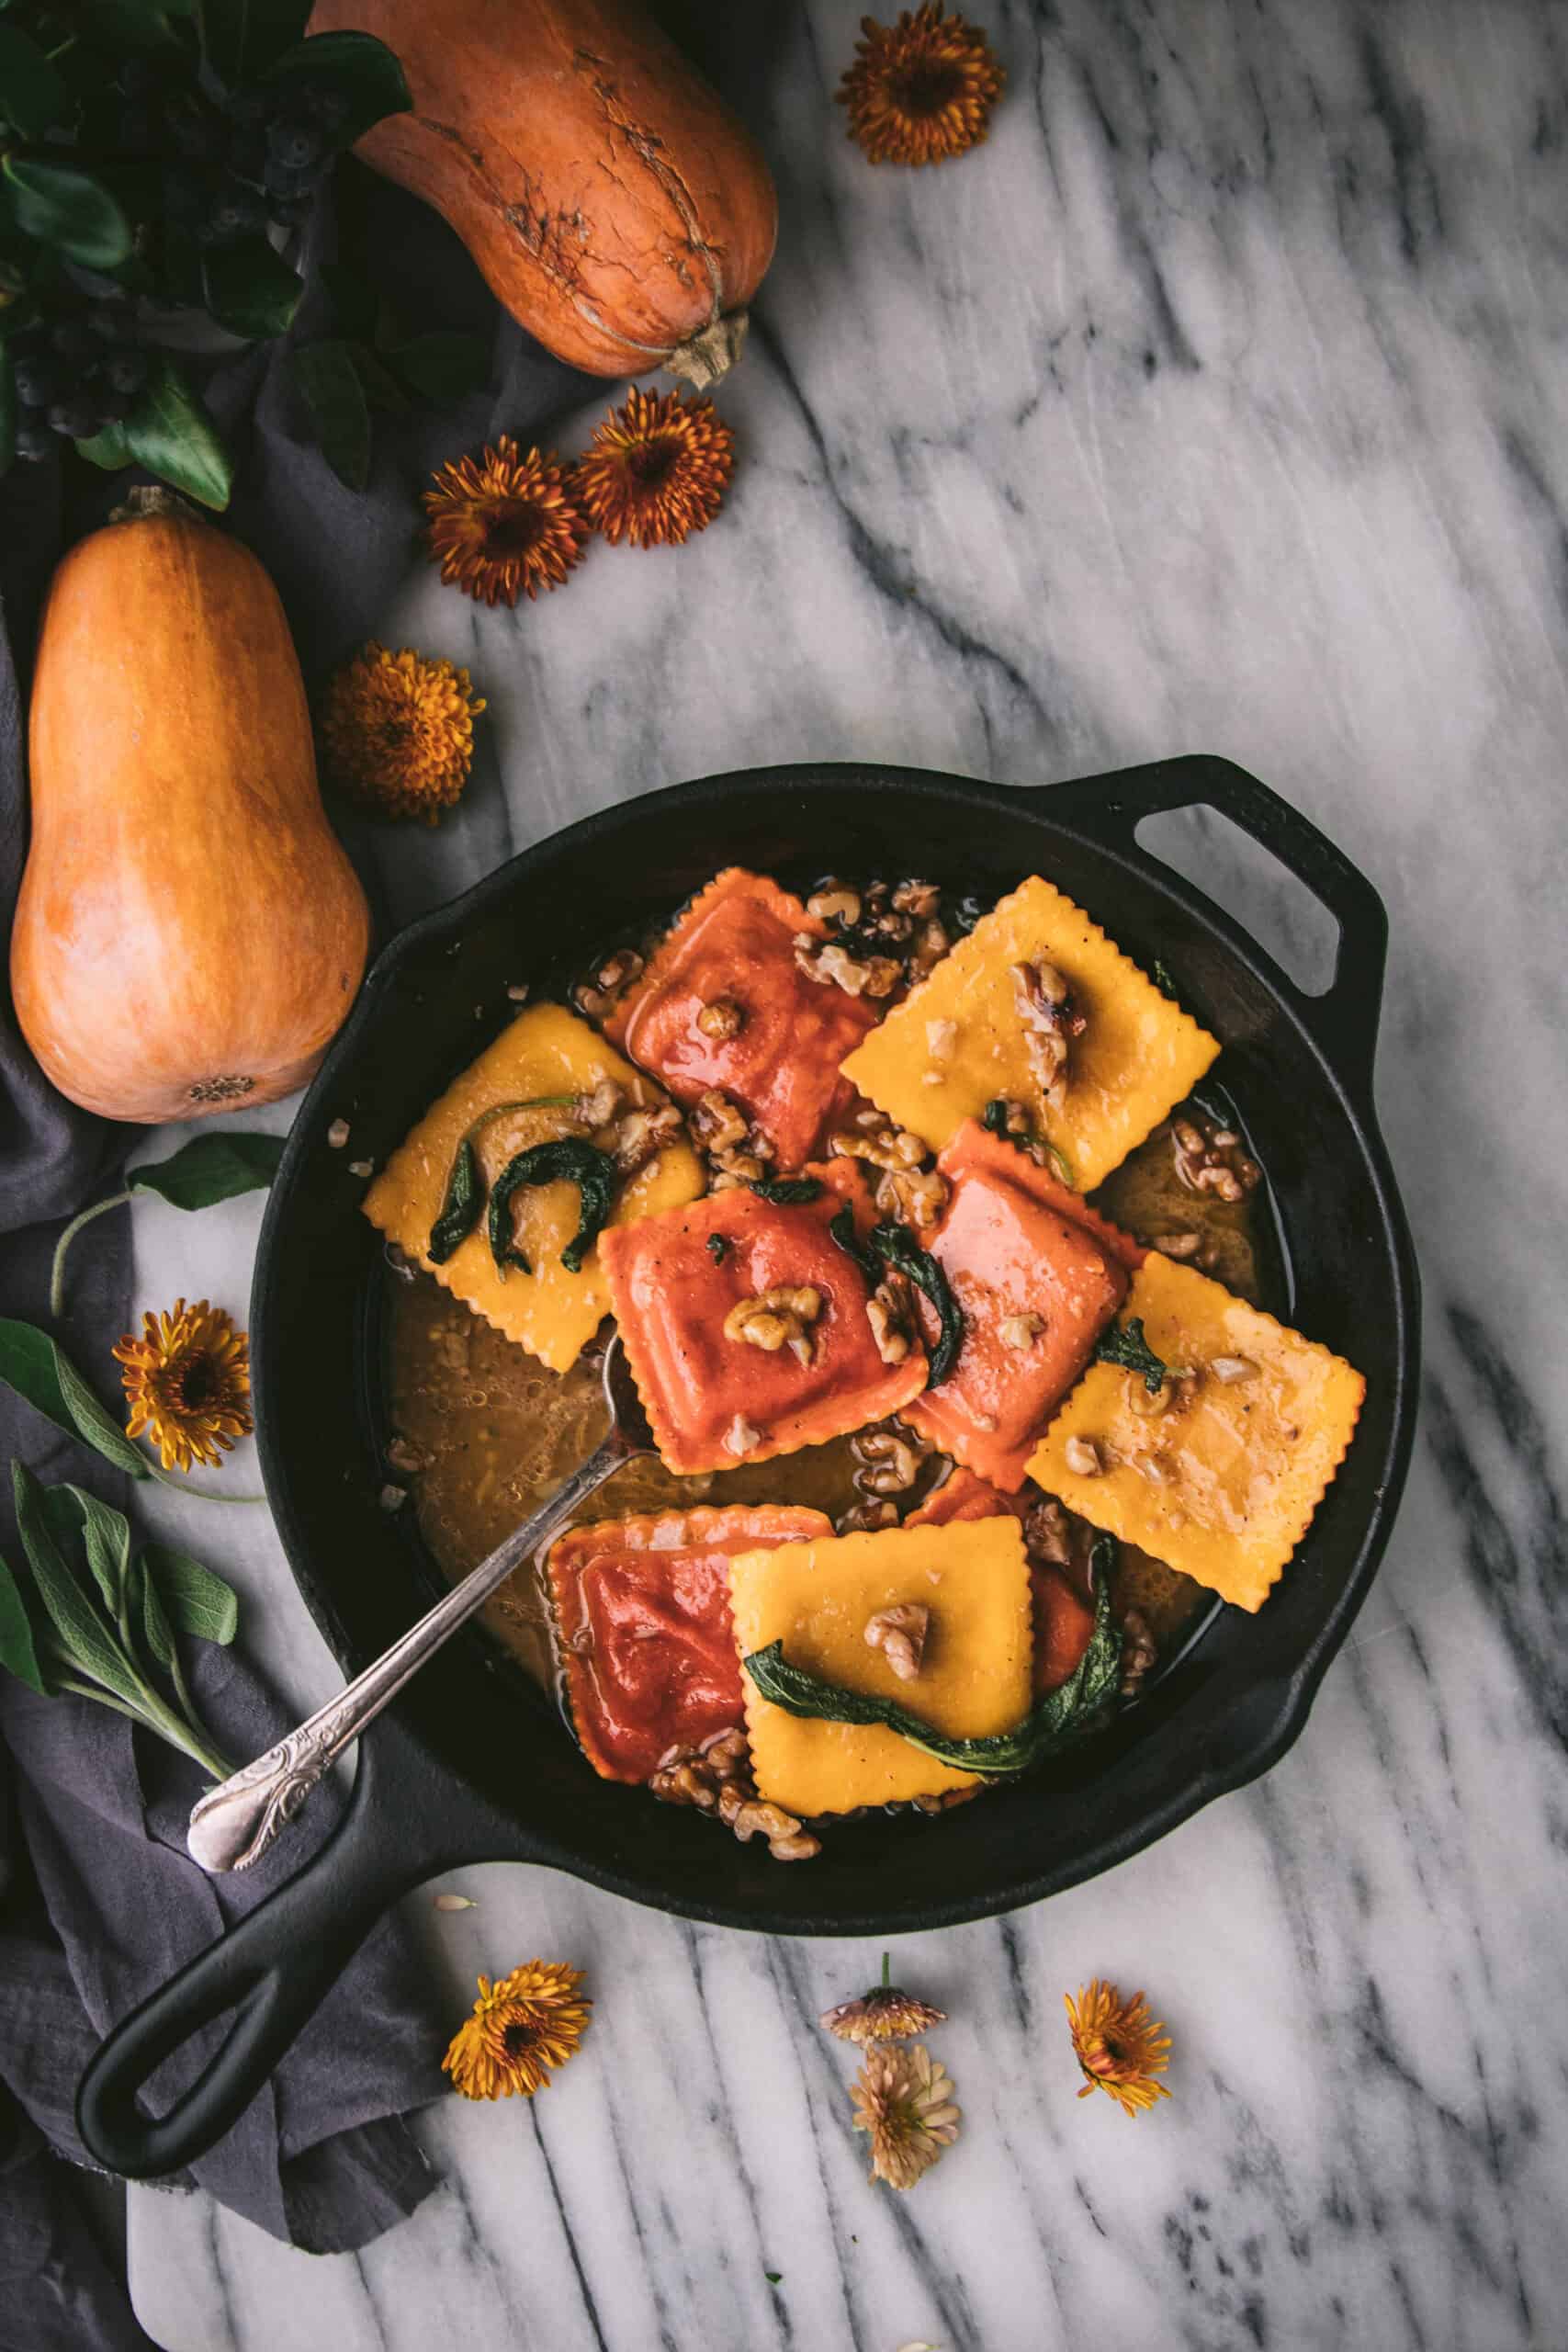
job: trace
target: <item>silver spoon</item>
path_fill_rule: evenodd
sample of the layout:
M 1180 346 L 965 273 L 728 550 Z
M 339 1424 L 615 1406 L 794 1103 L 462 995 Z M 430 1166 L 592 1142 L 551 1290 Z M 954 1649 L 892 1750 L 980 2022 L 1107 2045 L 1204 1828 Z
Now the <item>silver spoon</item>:
M 606 1437 L 559 1489 L 358 1677 L 273 1748 L 203 1795 L 191 1813 L 187 1846 L 197 1862 L 210 1873 L 243 1870 L 258 1860 L 298 1813 L 333 1759 L 525 1560 L 553 1538 L 593 1492 L 626 1462 L 655 1448 L 618 1333 L 610 1343 L 604 1367 L 604 1391 L 612 1419 Z

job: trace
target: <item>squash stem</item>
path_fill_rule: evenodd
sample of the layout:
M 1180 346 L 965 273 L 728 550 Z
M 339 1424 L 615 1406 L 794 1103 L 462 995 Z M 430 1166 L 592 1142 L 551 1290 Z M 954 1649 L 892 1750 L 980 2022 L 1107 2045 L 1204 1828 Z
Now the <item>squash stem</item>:
M 132 1197 L 132 1189 L 127 1188 L 83 1211 L 67 1225 L 57 1242 L 52 1261 L 50 1294 L 50 1308 L 51 1316 L 58 1318 L 63 1311 L 63 1283 L 65 1260 L 71 1242 L 81 1228 L 96 1217 L 109 1210 L 129 1203 Z

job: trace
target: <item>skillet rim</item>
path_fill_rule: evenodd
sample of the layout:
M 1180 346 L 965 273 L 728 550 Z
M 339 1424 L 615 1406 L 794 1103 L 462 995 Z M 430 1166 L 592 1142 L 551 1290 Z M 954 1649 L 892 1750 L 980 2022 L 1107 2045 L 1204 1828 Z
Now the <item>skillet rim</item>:
M 1136 1824 L 1090 1838 L 1075 1857 L 1009 1879 L 979 1899 L 972 1893 L 944 1900 L 925 1890 L 906 1906 L 820 1919 L 707 1899 L 581 1852 L 495 1797 L 396 1707 L 397 1726 L 419 1756 L 502 1834 L 486 1844 L 469 1841 L 468 1859 L 531 1860 L 669 1915 L 759 1933 L 842 1935 L 907 1932 L 993 1917 L 1087 1881 L 1154 1844 L 1213 1801 L 1268 1771 L 1299 1738 L 1324 1676 L 1363 1602 L 1393 1530 L 1413 1448 L 1418 1397 L 1420 1287 L 1414 1246 L 1373 1103 L 1371 1076 L 1378 1005 L 1337 1048 L 1331 1035 L 1350 932 L 1343 913 L 1337 980 L 1321 999 L 1301 991 L 1251 933 L 1202 892 L 1123 832 L 1097 828 L 1090 790 L 1113 807 L 1116 786 L 1159 775 L 1191 775 L 1184 804 L 1218 806 L 1205 786 L 1220 775 L 1241 779 L 1268 803 L 1296 813 L 1228 761 L 1190 755 L 1043 785 L 1001 785 L 941 771 L 874 763 L 789 762 L 689 780 L 612 803 L 533 842 L 454 898 L 403 926 L 378 954 L 353 1010 L 298 1108 L 268 1199 L 257 1249 L 251 1309 L 253 1380 L 260 1464 L 272 1515 L 294 1584 L 339 1667 L 351 1675 L 369 1661 L 344 1641 L 327 1598 L 333 1578 L 320 1571 L 273 1432 L 268 1399 L 276 1354 L 266 1294 L 291 1198 L 328 1091 L 342 1096 L 362 1038 L 380 1013 L 381 997 L 409 958 L 483 917 L 569 845 L 580 850 L 622 829 L 629 813 L 689 817 L 747 794 L 826 794 L 849 786 L 890 797 L 913 795 L 1039 824 L 1138 878 L 1211 932 L 1285 1017 L 1339 1102 L 1360 1150 L 1377 1216 L 1376 1248 L 1388 1271 L 1394 1305 L 1389 1431 L 1374 1502 L 1325 1620 L 1288 1676 L 1254 1680 L 1214 1716 L 1203 1754 L 1165 1799 L 1141 1811 Z M 1342 861 L 1381 918 L 1381 900 L 1356 868 Z

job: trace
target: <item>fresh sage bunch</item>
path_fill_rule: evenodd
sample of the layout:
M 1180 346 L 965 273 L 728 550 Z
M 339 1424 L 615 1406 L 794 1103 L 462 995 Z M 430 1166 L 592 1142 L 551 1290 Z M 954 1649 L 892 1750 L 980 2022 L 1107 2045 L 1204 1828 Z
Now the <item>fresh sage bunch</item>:
M 192 1757 L 220 1781 L 234 1769 L 199 1720 L 182 1667 L 177 1636 L 182 1634 L 225 1645 L 232 1640 L 239 1612 L 233 1589 L 202 1564 L 177 1550 L 150 1542 L 135 1548 L 126 1516 L 73 1484 L 45 1488 L 25 1464 L 12 1464 L 17 1522 L 28 1575 L 25 1579 L 0 1558 L 0 1664 L 42 1697 L 73 1694 L 110 1707 Z

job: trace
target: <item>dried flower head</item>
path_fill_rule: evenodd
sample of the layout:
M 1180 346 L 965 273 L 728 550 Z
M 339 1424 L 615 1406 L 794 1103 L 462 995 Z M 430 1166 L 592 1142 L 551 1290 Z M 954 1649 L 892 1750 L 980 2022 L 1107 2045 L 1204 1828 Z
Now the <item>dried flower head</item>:
M 323 698 L 321 733 L 333 778 L 360 804 L 383 816 L 417 819 L 434 826 L 442 809 L 457 803 L 468 775 L 473 754 L 473 720 L 486 704 L 472 694 L 469 673 L 441 658 L 425 657 L 407 647 L 394 653 L 372 639 L 331 680 Z
M 864 17 L 854 62 L 845 73 L 836 97 L 848 110 L 850 134 L 873 164 L 930 164 L 960 155 L 987 137 L 990 113 L 1004 85 L 1005 72 L 984 34 L 958 15 L 947 18 L 941 0 L 926 0 L 915 12 L 904 11 L 891 28 Z
M 575 469 L 576 492 L 596 527 L 615 545 L 625 538 L 635 546 L 677 544 L 715 519 L 733 469 L 734 435 L 707 399 L 688 400 L 677 391 L 661 397 L 633 390 L 624 406 L 604 417 Z
M 570 482 L 569 469 L 534 447 L 523 457 L 512 438 L 503 435 L 477 459 L 469 456 L 441 467 L 422 499 L 430 519 L 426 535 L 432 558 L 439 562 L 443 581 L 488 604 L 514 605 L 520 592 L 533 599 L 539 589 L 558 586 L 580 560 L 591 529 Z
M 1153 2107 L 1158 2099 L 1171 2096 L 1166 2086 L 1153 2078 L 1167 2070 L 1170 2042 L 1160 2024 L 1151 2018 L 1143 1992 L 1123 2002 L 1117 1987 L 1097 1979 L 1075 1998 L 1065 1996 L 1075 2052 L 1086 2079 L 1078 2098 L 1088 2097 L 1096 2089 L 1104 2089 L 1130 2117 Z
M 491 2099 L 520 2094 L 529 2097 L 548 2085 L 551 2070 L 562 2066 L 574 2054 L 589 2019 L 592 2003 L 576 1993 L 584 1972 L 535 1959 L 493 1984 L 482 1975 L 478 1978 L 479 1997 L 470 2015 L 452 2041 L 443 2063 L 457 2091 L 470 2099 Z
M 946 2013 L 910 1996 L 889 1982 L 890 1954 L 883 1953 L 882 1983 L 861 1997 L 837 2005 L 820 2015 L 819 2025 L 839 2038 L 859 2044 L 909 2040 L 944 2021 Z
M 852 2087 L 855 2104 L 854 2129 L 866 2132 L 872 2140 L 872 2180 L 879 2178 L 901 2191 L 910 2188 L 956 2138 L 962 2113 L 952 2098 L 953 2085 L 940 2061 L 933 2060 L 924 2046 L 881 2043 L 868 2048 L 861 2072 Z
M 188 1473 L 197 1462 L 216 1469 L 235 1441 L 253 1430 L 247 1336 L 236 1330 L 228 1313 L 202 1300 L 189 1309 L 182 1297 L 169 1314 L 145 1313 L 143 1337 L 125 1334 L 111 1351 L 122 1367 L 122 1385 L 130 1408 L 128 1430 L 133 1439 L 146 1432 L 159 1451 L 163 1468 Z

